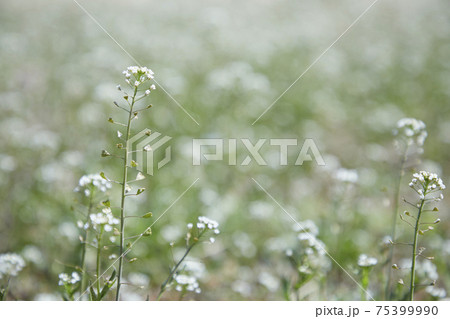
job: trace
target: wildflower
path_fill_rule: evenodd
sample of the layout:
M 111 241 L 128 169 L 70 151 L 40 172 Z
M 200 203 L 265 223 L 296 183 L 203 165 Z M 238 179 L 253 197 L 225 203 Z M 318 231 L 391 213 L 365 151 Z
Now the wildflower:
M 219 224 L 215 221 L 208 218 L 204 216 L 199 216 L 196 225 L 196 227 L 199 232 L 198 237 L 202 236 L 202 235 L 208 231 L 212 231 L 215 235 L 219 234 L 220 232 L 218 228 Z M 188 241 L 192 236 L 193 224 L 188 222 L 187 227 L 188 229 L 187 236 Z M 210 237 L 209 239 L 210 243 L 214 243 L 215 242 L 215 238 L 214 237 Z
M 361 254 L 358 259 L 358 266 L 363 267 L 371 267 L 375 266 L 378 262 L 378 261 L 376 258 L 367 256 L 366 254 Z
M 81 279 L 80 275 L 76 272 L 72 272 L 72 274 L 70 275 L 66 273 L 63 273 L 59 274 L 59 286 L 74 285 L 80 281 Z
M 393 241 L 391 236 L 387 235 L 382 238 L 382 242 L 383 246 L 389 246 L 393 244 Z
M 428 286 L 425 291 L 433 297 L 439 299 L 445 298 L 446 297 L 446 293 L 445 289 L 434 286 Z
M 427 136 L 426 126 L 423 121 L 412 118 L 402 118 L 397 123 L 397 128 L 394 134 L 406 139 L 406 144 L 410 145 L 416 144 L 418 147 L 422 147 Z
M 126 81 L 129 85 L 131 83 L 130 80 L 132 76 L 134 79 L 134 87 L 138 87 L 139 86 L 143 83 L 154 78 L 154 74 L 152 70 L 151 70 L 146 67 L 131 66 L 122 72 L 125 75 Z M 153 84 L 150 88 L 151 89 L 155 89 L 154 85 Z
M 358 180 L 358 174 L 356 170 L 341 168 L 339 168 L 335 173 L 334 177 L 338 180 L 343 182 L 352 183 L 356 183 Z
M 98 230 L 98 226 L 103 226 L 105 231 L 109 232 L 113 230 L 113 225 L 115 225 L 119 224 L 119 219 L 115 218 L 111 212 L 111 208 L 107 207 L 106 207 L 102 209 L 102 212 L 91 214 L 89 216 L 94 229 Z
M 189 291 L 197 293 L 201 293 L 201 289 L 199 288 L 199 284 L 196 277 L 183 274 L 174 275 L 175 289 L 176 290 L 180 292 L 185 291 Z
M 446 187 L 443 182 L 441 178 L 439 178 L 437 174 L 424 171 L 420 171 L 419 173 L 414 173 L 412 180 L 409 184 L 410 187 L 418 193 L 421 200 L 432 200 L 439 201 L 443 199 L 443 195 L 441 194 L 437 196 L 430 198 L 425 197 L 429 194 L 439 191 L 444 190 Z
M 17 276 L 20 271 L 25 267 L 25 262 L 23 258 L 19 255 L 14 253 L 6 253 L 0 255 L 0 279 L 4 277 L 15 276 Z
M 417 262 L 417 276 L 423 280 L 436 281 L 439 277 L 436 265 L 431 262 L 430 260 L 426 259 L 420 262 Z
M 317 236 L 318 234 L 318 229 L 314 222 L 311 220 L 305 220 L 305 221 L 294 224 L 294 231 L 308 233 L 312 235 L 313 236 Z
M 199 228 L 205 228 L 205 226 L 209 229 L 213 230 L 218 228 L 219 224 L 215 221 L 203 216 L 199 216 L 198 219 L 197 227 Z M 200 227 L 199 226 L 200 224 Z
M 299 257 L 297 269 L 299 273 L 310 275 L 316 273 L 323 273 L 329 270 L 331 263 L 324 250 L 325 244 L 315 236 L 318 235 L 318 229 L 314 222 L 310 220 L 299 223 L 295 228 L 298 232 L 297 238 L 301 244 L 301 250 L 297 257 Z M 294 258 L 294 251 L 291 249 L 287 249 L 286 254 L 289 258 Z
M 80 178 L 78 185 L 75 189 L 74 191 L 77 192 L 83 192 L 86 196 L 90 196 L 92 190 L 94 189 L 104 193 L 109 189 L 112 187 L 111 183 L 100 176 L 100 174 L 88 174 L 90 175 L 85 175 Z

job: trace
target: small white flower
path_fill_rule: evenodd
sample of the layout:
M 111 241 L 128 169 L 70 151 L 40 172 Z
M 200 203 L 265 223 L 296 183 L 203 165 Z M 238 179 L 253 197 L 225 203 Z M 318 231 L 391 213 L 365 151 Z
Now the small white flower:
M 377 259 L 373 257 L 369 257 L 365 254 L 361 254 L 358 259 L 358 265 L 361 267 L 370 267 L 375 266 L 378 262 L 378 260 Z
M 343 182 L 352 183 L 356 183 L 358 180 L 358 174 L 356 170 L 351 169 L 339 168 L 335 173 L 334 177 L 338 180 Z
M 69 285 L 74 285 L 80 281 L 81 279 L 80 275 L 76 272 L 72 272 L 72 274 L 70 275 L 66 273 L 63 273 L 59 274 L 59 284 L 60 286 Z
M 205 228 L 205 224 L 203 223 L 197 223 L 197 228 L 200 229 L 204 229 Z
M 101 177 L 100 174 L 88 174 L 90 175 L 85 175 L 80 178 L 78 185 L 75 189 L 76 192 L 83 192 L 87 198 L 91 195 L 91 189 L 99 191 L 104 193 L 105 192 L 112 187 L 112 184 L 108 181 Z
M 138 172 L 137 177 L 136 175 L 136 180 L 142 180 L 146 178 L 144 174 L 141 173 L 143 172 Z
M 150 145 L 146 145 L 143 149 L 145 149 L 143 150 L 147 152 L 152 151 L 152 149 Z
M 419 173 L 414 173 L 412 180 L 409 186 L 417 192 L 421 200 L 429 199 L 433 199 L 439 201 L 443 199 L 443 194 L 440 194 L 435 197 L 430 198 L 426 196 L 429 194 L 444 190 L 446 187 L 443 182 L 442 179 L 437 176 L 437 174 L 424 171 L 420 171 Z
M 427 136 L 428 135 L 426 131 L 426 126 L 423 121 L 418 120 L 413 118 L 402 118 L 397 123 L 397 129 L 394 134 L 406 139 L 406 144 L 411 145 L 416 144 L 417 146 L 422 147 Z
M 432 296 L 439 299 L 442 299 L 446 297 L 446 293 L 445 289 L 434 286 L 429 286 L 426 288 L 426 292 Z
M 19 255 L 14 253 L 6 253 L 0 255 L 0 278 L 1 280 L 4 276 L 6 277 L 13 276 L 17 276 L 20 271 L 25 267 L 25 262 L 23 258 Z

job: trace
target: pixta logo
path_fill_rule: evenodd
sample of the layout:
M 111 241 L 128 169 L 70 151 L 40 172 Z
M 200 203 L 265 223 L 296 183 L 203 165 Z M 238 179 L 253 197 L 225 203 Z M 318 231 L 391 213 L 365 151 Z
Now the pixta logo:
M 194 139 L 192 144 L 193 164 L 195 166 L 201 165 L 202 159 L 209 161 L 224 161 L 224 145 L 227 144 L 228 155 L 227 158 L 229 166 L 237 166 L 235 165 L 248 166 L 253 160 L 257 165 L 264 166 L 269 165 L 261 152 L 261 148 L 266 144 L 267 139 L 259 139 L 256 143 L 252 143 L 248 138 L 239 139 L 245 149 L 246 156 L 243 160 L 238 162 L 237 156 L 238 152 L 238 139 L 226 139 L 211 138 L 209 139 Z M 313 139 L 305 139 L 301 145 L 300 149 L 298 149 L 299 144 L 297 139 L 269 139 L 270 146 L 274 148 L 274 151 L 278 152 L 278 165 L 283 166 L 288 166 L 289 151 L 296 148 L 296 159 L 294 163 L 295 166 L 303 165 L 304 161 L 314 161 L 321 166 L 325 165 L 323 158 Z M 213 152 L 210 151 L 213 147 Z
M 129 139 L 127 154 L 130 156 L 128 163 L 134 163 L 139 170 L 149 175 L 153 175 L 155 170 L 160 169 L 170 162 L 171 158 L 171 146 L 166 144 L 173 138 L 165 136 L 158 132 L 152 132 L 148 129 L 144 129 Z

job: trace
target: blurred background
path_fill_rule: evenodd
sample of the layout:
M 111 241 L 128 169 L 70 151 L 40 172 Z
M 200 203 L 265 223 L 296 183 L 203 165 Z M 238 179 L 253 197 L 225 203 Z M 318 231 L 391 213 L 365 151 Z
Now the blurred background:
M 199 181 L 153 226 L 153 235 L 138 242 L 129 256 L 139 260 L 124 267 L 127 280 L 137 282 L 123 293 L 123 300 L 153 299 L 172 264 L 172 253 L 177 257 L 183 249 L 186 225 L 202 214 L 220 222 L 221 233 L 214 244 L 201 244 L 189 258 L 205 266 L 200 282 L 202 294 L 187 294 L 185 299 L 212 300 L 284 300 L 283 285 L 297 275 L 286 256 L 286 249 L 296 249 L 297 241 L 293 221 L 251 178 L 255 179 L 298 221 L 313 220 L 330 255 L 358 279 L 357 257 L 364 252 L 380 260 L 372 272 L 371 293 L 382 298 L 386 251 L 382 238 L 390 234 L 395 188 L 401 156 L 394 145 L 394 129 L 399 118 L 412 117 L 425 121 L 428 133 L 420 163 L 414 161 L 413 168 L 435 171 L 450 185 L 450 3 L 444 0 L 381 0 L 322 57 L 255 125 L 251 124 L 372 2 L 367 0 L 259 1 L 83 1 L 78 1 L 139 63 L 154 70 L 156 80 L 192 115 L 197 124 L 160 87 L 148 97 L 154 107 L 142 114 L 133 131 L 149 128 L 171 137 L 172 162 L 142 182 L 146 195 L 130 200 L 130 216 L 151 211 L 156 218 L 199 177 Z M 58 273 L 72 271 L 71 266 L 80 262 L 78 216 L 71 208 L 79 196 L 73 191 L 82 175 L 103 171 L 112 177 L 120 176 L 120 161 L 100 158 L 101 149 L 112 149 L 117 142 L 116 128 L 107 122 L 109 117 L 125 121 L 122 113 L 111 103 L 122 98 L 115 86 L 125 87 L 122 71 L 135 63 L 74 1 L 19 1 L 0 2 L 0 236 L 0 253 L 15 252 L 23 256 L 28 265 L 11 283 L 11 299 L 38 300 L 59 299 Z M 209 161 L 193 168 L 191 154 L 192 138 L 238 138 L 238 163 L 248 155 L 239 140 L 247 137 L 254 143 L 261 138 L 313 138 L 327 165 L 320 167 L 314 161 L 294 166 L 300 147 L 290 155 L 288 166 L 268 165 L 228 166 L 227 161 Z M 449 203 L 446 198 L 439 206 L 442 222 L 420 239 L 437 268 L 439 288 L 450 288 L 450 232 Z M 333 263 L 323 274 L 303 287 L 301 299 L 351 300 L 361 298 L 356 284 Z M 138 234 L 148 226 L 149 221 L 132 221 L 127 226 L 127 234 Z M 412 174 L 406 171 L 400 194 L 414 202 L 416 195 L 407 187 Z M 401 241 L 411 240 L 411 228 L 398 222 L 398 235 Z M 260 151 L 269 159 L 279 156 L 267 142 Z M 357 179 L 343 180 L 336 173 L 345 169 L 357 174 Z M 394 262 L 408 256 L 409 248 L 397 247 Z M 113 203 L 119 202 L 120 188 L 113 187 L 109 192 Z M 420 290 L 417 298 L 426 300 L 433 297 Z M 169 292 L 167 299 L 178 298 Z M 399 212 L 408 208 L 401 203 Z

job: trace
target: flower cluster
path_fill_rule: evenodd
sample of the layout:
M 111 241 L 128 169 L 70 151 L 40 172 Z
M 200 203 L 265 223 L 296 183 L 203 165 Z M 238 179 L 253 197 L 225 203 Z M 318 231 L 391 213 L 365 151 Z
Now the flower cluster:
M 20 271 L 25 267 L 25 262 L 23 258 L 19 255 L 14 253 L 6 253 L 0 255 L 0 279 L 4 277 L 15 276 L 17 276 Z
M 112 187 L 111 183 L 103 178 L 102 178 L 100 174 L 88 174 L 90 175 L 85 175 L 80 178 L 78 185 L 75 189 L 74 191 L 77 192 L 84 192 L 85 196 L 89 197 L 94 189 L 104 193 L 109 189 Z
M 306 275 L 311 275 L 315 273 L 324 273 L 328 271 L 331 265 L 329 258 L 326 255 L 324 243 L 316 237 L 318 234 L 318 229 L 314 222 L 310 220 L 306 220 L 306 221 L 299 223 L 294 226 L 294 230 L 299 232 L 297 236 L 301 246 L 296 256 L 294 256 L 294 251 L 290 249 L 286 251 L 286 255 L 294 260 L 298 266 L 299 273 Z
M 376 258 L 367 256 L 366 254 L 361 254 L 358 259 L 358 266 L 361 267 L 371 267 L 375 266 L 378 262 L 378 261 Z
M 69 285 L 69 286 L 77 284 L 81 279 L 80 275 L 76 272 L 72 272 L 72 274 L 70 275 L 66 273 L 63 273 L 59 274 L 59 286 L 64 286 Z
M 112 213 L 111 208 L 107 207 L 104 207 L 101 212 L 95 214 L 91 214 L 90 216 L 90 220 L 92 224 L 94 229 L 98 230 L 99 227 L 103 227 L 103 229 L 107 232 L 109 232 L 113 230 L 113 226 L 119 224 L 119 219 L 115 218 Z
M 137 88 L 139 86 L 146 81 L 154 79 L 154 72 L 146 67 L 131 66 L 122 72 L 125 75 L 126 81 L 129 85 Z M 154 90 L 156 86 L 152 85 L 149 90 L 146 90 L 146 95 L 150 94 L 150 90 Z
M 340 169 L 337 169 L 334 175 L 335 178 L 340 181 L 350 183 L 357 183 L 358 179 L 358 174 L 356 170 L 352 169 L 338 168 Z
M 187 292 L 185 291 L 191 292 L 200 293 L 201 289 L 199 288 L 199 284 L 196 277 L 184 274 L 176 274 L 178 275 L 174 275 L 175 291 L 176 290 L 180 292 Z
M 442 299 L 446 297 L 446 290 L 442 288 L 437 287 L 433 285 L 429 286 L 424 290 L 431 296 L 437 300 Z
M 220 233 L 220 232 L 218 228 L 219 227 L 219 223 L 204 216 L 199 216 L 196 225 L 196 227 L 198 231 L 199 232 L 198 237 L 199 238 L 209 230 L 214 231 L 212 232 L 216 235 Z M 192 230 L 194 225 L 192 223 L 188 223 L 187 225 L 188 231 L 187 236 L 187 240 L 189 240 L 192 236 Z M 210 236 L 209 240 L 212 244 L 213 243 L 215 242 L 215 238 Z
M 426 198 L 426 195 L 439 191 L 444 190 L 446 187 L 441 179 L 437 174 L 424 171 L 420 171 L 419 173 L 414 173 L 412 181 L 409 184 L 410 187 L 416 191 L 419 195 L 421 200 L 434 200 L 439 201 L 443 199 L 443 195 L 441 193 L 439 196 L 431 198 Z
M 414 144 L 420 147 L 423 145 L 427 136 L 426 125 L 422 121 L 412 118 L 402 118 L 397 123 L 397 129 L 394 133 L 399 136 L 405 138 L 408 145 L 412 145 Z

